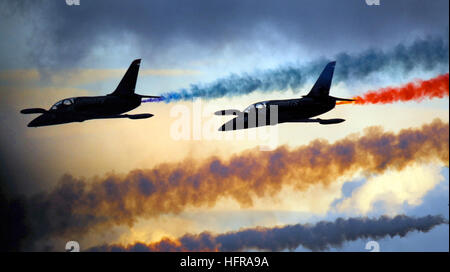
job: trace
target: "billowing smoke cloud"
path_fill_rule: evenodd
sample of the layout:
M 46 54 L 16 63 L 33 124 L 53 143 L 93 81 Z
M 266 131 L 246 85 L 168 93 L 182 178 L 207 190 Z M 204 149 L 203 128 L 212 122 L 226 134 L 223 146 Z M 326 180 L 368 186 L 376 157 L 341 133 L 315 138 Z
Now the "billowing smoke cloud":
M 373 91 L 369 91 L 362 96 L 355 97 L 355 102 L 348 102 L 344 101 L 340 102 L 336 104 L 382 104 L 393 103 L 399 101 L 405 102 L 406 101 L 421 101 L 427 99 L 449 97 L 449 74 L 447 73 L 428 80 L 417 80 L 400 87 L 388 87 Z
M 277 1 L 264 0 L 192 1 L 168 1 L 158 0 L 150 1 L 128 0 L 125 6 L 121 0 L 106 0 L 86 1 L 75 9 L 67 6 L 65 1 L 24 0 L 20 1 L 0 1 L 0 11 L 3 29 L 2 36 L 11 38 L 4 41 L 6 46 L 0 67 L 27 67 L 16 62 L 21 61 L 45 68 L 55 68 L 71 67 L 80 62 L 88 62 L 90 66 L 115 60 L 117 65 L 130 58 L 141 57 L 153 65 L 164 67 L 172 63 L 176 66 L 185 65 L 195 61 L 220 58 L 227 58 L 240 61 L 251 55 L 257 57 L 285 55 L 287 51 L 304 52 L 312 56 L 342 52 L 355 52 L 376 45 L 386 48 L 404 40 L 410 40 L 413 35 L 442 35 L 448 38 L 448 33 L 441 33 L 448 29 L 449 5 L 448 0 L 434 0 L 432 4 L 418 0 L 405 0 L 389 1 L 374 8 L 367 6 L 364 0 L 349 0 L 344 2 L 332 0 L 310 1 L 289 0 Z M 26 51 L 16 45 L 22 42 L 27 44 Z
M 345 242 L 360 239 L 380 239 L 388 236 L 392 237 L 397 236 L 404 237 L 407 233 L 415 231 L 427 232 L 437 225 L 449 223 L 441 216 L 427 216 L 416 218 L 403 215 L 399 215 L 393 218 L 383 216 L 377 219 L 363 218 L 353 218 L 345 219 L 339 218 L 333 222 L 320 221 L 314 225 L 305 224 L 288 225 L 283 227 L 265 228 L 259 227 L 216 235 L 208 232 L 204 232 L 197 235 L 187 234 L 176 240 L 165 238 L 159 242 L 147 244 L 141 243 L 126 246 L 114 245 L 105 245 L 91 248 L 87 251 L 212 251 L 239 251 L 252 249 L 272 251 L 293 250 L 301 246 L 314 251 L 325 250 L 331 247 L 339 247 Z
M 417 40 L 409 46 L 400 44 L 393 49 L 386 51 L 371 49 L 363 52 L 358 55 L 350 55 L 346 53 L 339 54 L 334 58 L 337 62 L 333 83 L 349 81 L 362 81 L 366 79 L 374 73 L 394 69 L 399 72 L 403 73 L 407 73 L 414 69 L 421 69 L 428 70 L 438 68 L 448 70 L 449 49 L 448 44 L 449 43 L 439 38 L 432 38 L 425 40 Z M 300 67 L 286 67 L 252 74 L 234 75 L 220 79 L 210 84 L 193 84 L 189 88 L 170 92 L 163 94 L 166 102 L 185 100 L 190 100 L 196 98 L 211 99 L 229 96 L 245 95 L 257 91 L 265 92 L 278 91 L 289 89 L 297 89 L 303 86 L 307 80 L 313 80 L 317 78 L 327 62 L 331 60 L 321 59 Z
M 315 140 L 307 145 L 292 149 L 282 147 L 270 152 L 262 152 L 256 149 L 236 154 L 227 161 L 214 157 L 199 161 L 188 160 L 178 163 L 162 164 L 148 170 L 134 170 L 124 176 L 112 175 L 88 181 L 67 175 L 63 176 L 56 188 L 49 192 L 35 195 L 24 200 L 26 221 L 31 232 L 28 237 L 34 238 L 75 233 L 81 235 L 89 231 L 121 224 L 133 225 L 138 218 L 152 218 L 163 214 L 178 213 L 189 207 L 211 207 L 222 198 L 232 198 L 244 207 L 252 206 L 254 198 L 272 197 L 285 186 L 291 186 L 295 190 L 303 191 L 311 186 L 320 184 L 326 186 L 342 176 L 349 176 L 363 170 L 367 175 L 383 173 L 386 169 L 400 170 L 412 163 L 433 162 L 448 164 L 449 158 L 449 124 L 438 119 L 419 128 L 402 129 L 398 134 L 385 132 L 379 127 L 368 127 L 362 136 L 351 135 L 332 144 L 325 140 Z

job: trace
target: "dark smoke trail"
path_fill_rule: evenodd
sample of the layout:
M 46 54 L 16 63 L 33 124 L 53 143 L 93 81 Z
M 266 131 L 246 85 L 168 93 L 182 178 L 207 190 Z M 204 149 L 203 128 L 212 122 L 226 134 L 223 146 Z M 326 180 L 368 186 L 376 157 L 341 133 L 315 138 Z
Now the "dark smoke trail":
M 333 81 L 335 83 L 349 81 L 362 81 L 372 74 L 377 72 L 390 71 L 393 67 L 397 72 L 407 73 L 414 69 L 430 70 L 437 68 L 448 71 L 449 48 L 448 41 L 440 38 L 430 38 L 425 40 L 419 39 L 410 45 L 399 44 L 395 48 L 385 52 L 381 50 L 373 49 L 367 50 L 357 55 L 352 55 L 345 53 L 338 54 L 333 60 L 337 60 L 337 64 Z M 218 80 L 209 84 L 193 84 L 188 88 L 163 94 L 166 102 L 170 102 L 182 100 L 191 100 L 195 98 L 211 99 L 229 96 L 236 96 L 249 94 L 255 91 L 269 92 L 277 90 L 296 89 L 302 87 L 306 81 L 317 78 L 324 65 L 331 60 L 321 59 L 300 67 L 287 67 L 265 71 L 253 74 L 233 75 Z
M 27 219 L 32 237 L 45 237 L 54 235 L 77 234 L 121 224 L 133 225 L 139 218 L 149 218 L 182 212 L 188 207 L 211 207 L 222 198 L 232 198 L 243 207 L 252 207 L 254 199 L 275 196 L 284 186 L 291 186 L 294 190 L 303 191 L 314 185 L 326 186 L 336 181 L 339 177 L 352 175 L 360 171 L 368 174 L 380 174 L 387 170 L 400 170 L 413 163 L 436 162 L 448 164 L 449 158 L 449 124 L 438 119 L 419 128 L 402 129 L 398 134 L 383 131 L 380 127 L 369 127 L 361 137 L 353 135 L 332 143 L 325 140 L 315 140 L 306 145 L 291 149 L 282 147 L 270 152 L 264 152 L 254 149 L 237 154 L 227 161 L 214 157 L 198 161 L 187 160 L 179 163 L 162 164 L 151 169 L 130 171 L 125 177 L 110 175 L 90 181 L 65 175 L 52 191 L 33 196 L 24 200 Z
M 326 186 L 342 176 L 354 174 L 362 170 L 368 174 L 378 174 L 390 169 L 400 170 L 412 163 L 423 162 L 440 162 L 448 165 L 449 157 L 449 124 L 436 119 L 431 123 L 418 128 L 403 129 L 397 134 L 385 132 L 379 127 L 366 128 L 364 135 L 357 137 L 353 135 L 332 143 L 322 140 L 315 140 L 307 145 L 292 149 L 281 147 L 271 152 L 261 152 L 255 149 L 237 154 L 227 161 L 214 157 L 197 162 L 190 160 L 178 163 L 163 164 L 147 170 L 135 170 L 123 177 L 112 175 L 91 182 L 67 175 L 63 176 L 58 185 L 52 191 L 34 196 L 23 200 L 31 237 L 42 237 L 75 233 L 79 234 L 118 224 L 132 225 L 140 218 L 150 218 L 164 214 L 181 212 L 187 207 L 211 207 L 220 199 L 226 197 L 232 198 L 244 207 L 252 206 L 255 198 L 271 197 L 276 194 L 285 186 L 291 186 L 296 190 L 303 191 L 314 185 L 321 184 Z
M 215 235 L 209 232 L 203 232 L 197 235 L 187 234 L 176 240 L 165 238 L 158 242 L 148 244 L 138 243 L 126 246 L 116 245 L 104 245 L 91 248 L 87 251 L 207 251 L 241 251 L 252 249 L 271 251 L 293 250 L 301 246 L 314 251 L 326 250 L 332 247 L 340 247 L 345 242 L 361 239 L 380 239 L 388 236 L 393 237 L 397 236 L 404 237 L 407 233 L 415 231 L 427 232 L 437 225 L 449 223 L 441 216 L 428 216 L 417 218 L 401 215 L 392 218 L 384 216 L 377 219 L 361 218 L 338 219 L 333 222 L 321 221 L 314 225 L 305 224 L 289 225 L 281 227 L 269 228 L 258 227 Z

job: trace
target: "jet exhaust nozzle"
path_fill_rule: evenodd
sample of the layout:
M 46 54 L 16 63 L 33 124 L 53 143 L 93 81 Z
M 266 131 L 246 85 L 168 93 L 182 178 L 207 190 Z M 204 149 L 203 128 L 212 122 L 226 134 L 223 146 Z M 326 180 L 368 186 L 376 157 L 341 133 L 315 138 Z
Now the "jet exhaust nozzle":
M 342 98 L 330 96 L 330 98 L 332 98 L 337 101 L 345 101 L 350 102 L 355 101 L 357 100 L 353 99 Z

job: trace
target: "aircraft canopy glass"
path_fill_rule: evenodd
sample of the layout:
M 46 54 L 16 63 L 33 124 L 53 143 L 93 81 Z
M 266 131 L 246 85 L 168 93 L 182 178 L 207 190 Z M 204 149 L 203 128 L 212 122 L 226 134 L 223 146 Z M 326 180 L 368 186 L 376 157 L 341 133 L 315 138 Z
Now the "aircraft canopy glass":
M 262 102 L 258 102 L 260 103 L 256 103 L 249 106 L 243 111 L 246 112 L 250 112 L 252 110 L 259 109 L 257 110 L 262 109 L 266 107 L 266 104 Z
M 69 106 L 73 104 L 74 103 L 74 99 L 72 98 L 68 98 L 70 99 L 65 99 L 57 102 L 52 106 L 50 110 L 55 110 Z

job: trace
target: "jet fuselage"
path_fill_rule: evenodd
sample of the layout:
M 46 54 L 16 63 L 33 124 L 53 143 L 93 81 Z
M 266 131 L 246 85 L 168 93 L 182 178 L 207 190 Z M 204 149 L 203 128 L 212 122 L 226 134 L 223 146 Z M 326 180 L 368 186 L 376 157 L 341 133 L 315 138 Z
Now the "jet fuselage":
M 30 127 L 34 127 L 52 125 L 74 122 L 80 122 L 91 119 L 95 119 L 106 118 L 127 112 L 136 108 L 141 104 L 141 97 L 137 95 L 131 95 L 128 97 L 108 96 L 82 97 L 67 98 L 56 103 L 50 108 L 50 110 L 31 121 L 28 125 Z
M 306 97 L 298 99 L 276 100 L 263 101 L 253 104 L 246 108 L 242 113 L 238 113 L 238 117 L 235 118 L 224 124 L 219 130 L 224 131 L 240 129 L 244 129 L 291 122 L 319 122 L 319 120 L 314 120 L 309 118 L 328 112 L 334 108 L 336 100 L 332 98 L 321 98 Z M 335 121 L 336 123 L 342 121 L 340 119 Z
M 243 111 L 233 109 L 217 111 L 215 115 L 234 115 L 236 117 L 222 125 L 218 131 L 226 131 L 251 128 L 290 122 L 315 122 L 322 125 L 337 124 L 346 120 L 338 118 L 324 120 L 319 118 L 311 119 L 311 118 L 327 112 L 331 110 L 335 107 L 337 101 L 355 101 L 352 99 L 333 97 L 329 95 L 333 75 L 336 62 L 333 61 L 327 64 L 309 93 L 301 98 L 282 100 L 273 100 L 258 102 L 251 105 Z
M 270 119 L 271 107 L 276 106 L 277 108 L 278 119 L 278 123 L 294 122 L 307 119 L 327 112 L 331 110 L 335 107 L 335 100 L 325 98 L 317 99 L 309 97 L 305 97 L 299 99 L 277 100 L 265 101 L 266 109 Z

